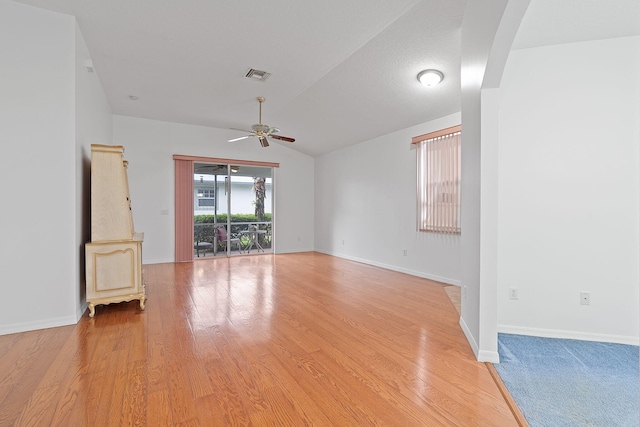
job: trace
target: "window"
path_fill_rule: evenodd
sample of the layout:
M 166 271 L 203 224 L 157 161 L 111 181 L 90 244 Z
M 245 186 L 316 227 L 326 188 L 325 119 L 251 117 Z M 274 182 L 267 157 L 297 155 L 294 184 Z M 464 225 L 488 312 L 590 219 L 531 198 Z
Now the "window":
M 415 137 L 411 141 L 417 145 L 417 175 L 418 230 L 422 231 L 453 234 L 460 234 L 460 216 L 461 126 L 456 126 L 440 131 Z
M 201 185 L 203 184 L 197 185 L 197 181 L 194 185 L 195 191 L 194 199 L 196 203 L 195 209 L 202 208 L 199 210 L 210 210 L 214 208 L 215 204 L 215 188 L 205 188 Z M 207 185 L 214 185 L 212 181 Z

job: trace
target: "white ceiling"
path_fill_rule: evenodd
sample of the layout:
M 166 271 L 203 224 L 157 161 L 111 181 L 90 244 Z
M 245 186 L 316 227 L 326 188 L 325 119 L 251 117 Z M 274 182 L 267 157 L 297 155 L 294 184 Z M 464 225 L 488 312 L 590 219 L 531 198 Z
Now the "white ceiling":
M 640 35 L 640 1 L 636 0 L 532 0 L 523 19 L 513 44 L 513 49 L 518 49 L 557 44 Z M 630 54 L 639 54 L 635 52 Z
M 282 135 L 297 138 L 290 147 L 311 155 L 318 155 L 404 128 L 460 111 L 460 30 L 466 0 L 242 0 L 15 0 L 20 2 L 75 16 L 91 53 L 94 65 L 114 114 L 221 128 L 248 128 L 259 120 L 256 96 L 264 96 L 263 123 L 280 128 Z M 519 48 L 574 41 L 638 34 L 638 0 L 533 0 L 513 47 Z M 443 84 L 427 90 L 415 79 L 418 72 L 427 68 L 437 68 L 445 74 Z M 250 81 L 242 77 L 250 67 L 273 73 L 265 82 Z M 225 138 L 241 137 L 242 132 L 229 130 Z M 259 144 L 256 139 L 248 139 L 236 144 Z M 129 95 L 139 96 L 137 101 L 130 100 Z
M 281 135 L 297 138 L 291 147 L 307 154 L 317 155 L 458 111 L 460 103 L 460 28 L 466 0 L 324 0 L 320 1 L 282 0 L 134 0 L 18 0 L 23 3 L 75 16 L 89 48 L 94 65 L 114 114 L 222 128 L 248 128 L 259 120 L 256 96 L 264 96 L 263 122 L 281 129 Z M 431 90 L 422 87 L 416 79 L 418 72 L 426 68 L 438 68 L 446 75 L 443 84 Z M 248 81 L 243 76 L 250 67 L 273 73 L 265 82 Z M 228 138 L 242 136 L 242 132 L 229 130 Z M 237 144 L 259 144 L 255 138 Z M 137 101 L 130 100 L 129 95 L 139 96 Z

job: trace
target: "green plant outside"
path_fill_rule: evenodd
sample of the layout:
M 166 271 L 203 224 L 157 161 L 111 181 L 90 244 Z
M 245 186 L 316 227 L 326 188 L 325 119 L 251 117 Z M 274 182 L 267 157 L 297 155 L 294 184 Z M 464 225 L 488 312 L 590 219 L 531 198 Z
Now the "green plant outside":
M 255 214 L 231 214 L 231 236 L 239 238 L 243 247 L 249 244 L 250 238 L 248 235 L 240 234 L 240 230 L 248 228 L 246 223 L 270 222 L 267 224 L 256 224 L 259 229 L 267 231 L 266 235 L 260 235 L 260 243 L 265 248 L 271 248 L 271 223 L 272 215 L 269 213 L 265 213 L 265 220 L 260 222 Z M 217 222 L 214 222 L 214 215 L 204 214 L 194 216 L 194 241 L 197 242 L 205 241 L 210 242 L 214 241 L 215 227 L 225 224 L 227 223 L 227 214 L 219 214 L 216 216 Z M 218 242 L 220 251 L 224 249 L 224 242 Z M 233 223 L 244 223 L 235 225 Z M 217 224 L 214 228 L 213 224 Z

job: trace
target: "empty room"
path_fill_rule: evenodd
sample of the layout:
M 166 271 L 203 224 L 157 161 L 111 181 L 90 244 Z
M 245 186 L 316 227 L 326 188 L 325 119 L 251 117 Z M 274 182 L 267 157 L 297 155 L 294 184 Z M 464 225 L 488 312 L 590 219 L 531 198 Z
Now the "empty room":
M 640 322 L 640 5 L 637 1 L 531 0 L 402 0 L 299 2 L 0 0 L 0 138 L 4 151 L 2 173 L 3 212 L 0 299 L 0 426 L 214 426 L 237 425 L 272 426 L 471 426 L 638 425 L 638 353 Z

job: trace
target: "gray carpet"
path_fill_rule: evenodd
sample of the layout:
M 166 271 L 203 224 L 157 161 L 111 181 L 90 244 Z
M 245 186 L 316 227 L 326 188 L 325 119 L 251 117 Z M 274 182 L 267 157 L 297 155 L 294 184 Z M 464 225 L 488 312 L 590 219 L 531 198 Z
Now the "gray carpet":
M 543 338 L 499 333 L 498 344 L 501 363 L 494 366 L 531 427 L 601 426 L 606 427 L 640 427 L 639 392 L 639 350 L 638 346 L 563 339 Z

